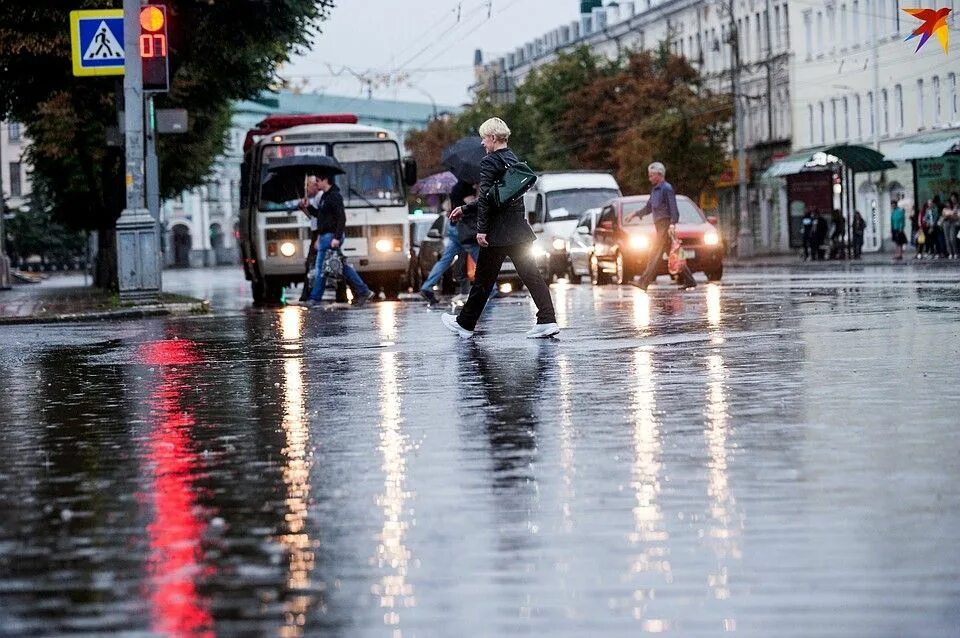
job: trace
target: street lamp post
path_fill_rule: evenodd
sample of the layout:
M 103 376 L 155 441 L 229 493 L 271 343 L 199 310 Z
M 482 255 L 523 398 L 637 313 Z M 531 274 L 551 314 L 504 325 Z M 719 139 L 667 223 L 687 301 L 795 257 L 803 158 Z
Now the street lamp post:
M 6 238 L 5 223 L 4 217 L 6 209 L 5 203 L 3 199 L 3 189 L 2 170 L 0 170 L 0 290 L 11 288 L 11 278 L 9 258 L 5 251 Z M 2 167 L 2 132 L 0 132 L 0 167 Z

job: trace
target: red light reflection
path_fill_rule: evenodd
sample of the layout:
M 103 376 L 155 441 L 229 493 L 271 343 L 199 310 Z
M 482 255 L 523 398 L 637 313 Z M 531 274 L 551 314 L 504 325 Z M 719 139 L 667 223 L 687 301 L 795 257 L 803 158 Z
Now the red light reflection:
M 197 516 L 196 490 L 193 482 L 199 468 L 199 461 L 193 449 L 191 433 L 196 422 L 184 394 L 188 387 L 186 371 L 165 366 L 160 372 L 158 385 L 149 398 L 149 418 L 153 427 L 148 444 L 148 458 L 151 469 L 149 494 L 153 507 L 153 520 L 148 526 L 152 629 L 170 636 L 212 637 L 214 633 L 209 601 L 201 596 L 197 589 L 197 579 L 208 574 L 203 566 L 201 541 L 207 523 Z M 200 360 L 191 341 L 179 339 L 147 343 L 141 347 L 137 360 L 148 365 L 173 366 L 195 364 Z

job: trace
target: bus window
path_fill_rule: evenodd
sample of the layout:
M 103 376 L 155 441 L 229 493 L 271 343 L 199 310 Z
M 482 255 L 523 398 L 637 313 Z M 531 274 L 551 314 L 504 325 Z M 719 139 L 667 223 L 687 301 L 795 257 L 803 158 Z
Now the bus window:
M 389 205 L 403 204 L 404 196 L 401 180 L 399 149 L 394 141 L 382 142 L 334 143 L 333 153 L 346 173 L 336 178 L 342 192 L 346 207 L 368 207 L 372 204 Z

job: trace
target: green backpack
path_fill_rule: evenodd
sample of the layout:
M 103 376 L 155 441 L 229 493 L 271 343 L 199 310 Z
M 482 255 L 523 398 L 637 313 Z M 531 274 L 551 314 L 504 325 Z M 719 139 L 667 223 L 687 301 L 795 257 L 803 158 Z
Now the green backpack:
M 501 209 L 521 197 L 537 180 L 537 175 L 525 162 L 519 161 L 507 166 L 502 177 L 491 187 L 488 193 L 489 202 L 497 209 Z

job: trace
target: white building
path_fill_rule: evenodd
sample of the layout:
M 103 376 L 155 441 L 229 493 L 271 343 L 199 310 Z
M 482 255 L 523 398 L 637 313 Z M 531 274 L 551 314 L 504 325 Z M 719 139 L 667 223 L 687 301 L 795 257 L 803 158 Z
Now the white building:
M 30 174 L 29 167 L 23 157 L 27 141 L 25 135 L 25 131 L 20 123 L 13 121 L 0 122 L 0 183 L 2 183 L 2 194 L 8 207 L 14 211 L 26 203 L 31 191 Z
M 555 59 L 558 53 L 584 45 L 612 59 L 624 51 L 653 49 L 666 40 L 674 52 L 687 57 L 706 77 L 711 89 L 730 91 L 734 59 L 731 32 L 737 32 L 742 67 L 745 142 L 747 147 L 748 207 L 755 251 L 778 252 L 789 250 L 796 234 L 785 179 L 793 173 L 830 167 L 835 157 L 814 156 L 815 152 L 835 145 L 874 146 L 897 163 L 895 169 L 857 175 L 854 187 L 860 196 L 856 204 L 871 221 L 867 250 L 888 234 L 884 225 L 890 193 L 912 199 L 915 189 L 913 163 L 898 150 L 913 136 L 937 130 L 932 147 L 951 149 L 951 132 L 958 127 L 956 74 L 960 69 L 955 53 L 946 57 L 935 37 L 915 54 L 917 40 L 903 40 L 920 23 L 899 9 L 897 0 L 729 0 L 713 2 L 682 0 L 615 2 L 601 8 L 599 0 L 581 2 L 581 20 L 560 26 L 477 69 L 477 88 L 485 88 L 495 101 L 512 99 L 513 91 L 532 70 Z M 718 183 L 720 221 L 728 240 L 736 237 L 736 183 L 726 177 Z M 873 70 L 873 28 L 877 34 L 877 75 Z M 956 12 L 950 15 L 951 30 L 956 32 Z M 953 9 L 957 0 L 940 3 Z M 946 170 L 954 170 L 948 156 Z
M 440 112 L 451 112 L 451 108 L 428 104 L 284 92 L 267 94 L 256 100 L 239 102 L 234 105 L 232 123 L 223 153 L 214 164 L 205 185 L 186 192 L 162 204 L 161 216 L 166 228 L 166 265 L 183 267 L 238 263 L 239 256 L 236 235 L 238 221 L 240 168 L 242 160 L 242 147 L 247 131 L 271 114 L 350 113 L 357 115 L 361 124 L 387 128 L 397 133 L 402 146 L 406 132 L 423 128 Z

